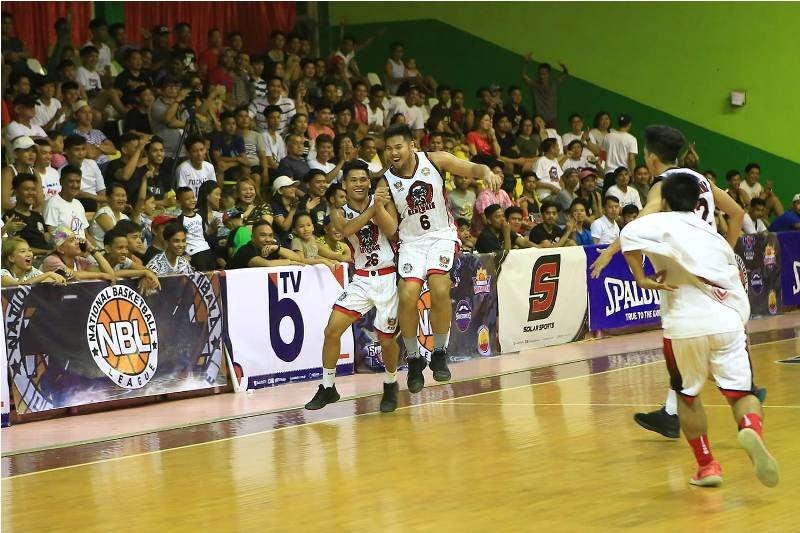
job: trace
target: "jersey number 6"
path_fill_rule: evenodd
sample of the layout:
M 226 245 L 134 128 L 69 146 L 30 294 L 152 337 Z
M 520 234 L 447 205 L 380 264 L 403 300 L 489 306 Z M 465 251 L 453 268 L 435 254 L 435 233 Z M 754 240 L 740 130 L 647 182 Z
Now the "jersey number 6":
M 432 227 L 431 226 L 428 215 L 424 214 L 420 216 L 420 224 L 422 229 L 424 230 L 428 230 Z

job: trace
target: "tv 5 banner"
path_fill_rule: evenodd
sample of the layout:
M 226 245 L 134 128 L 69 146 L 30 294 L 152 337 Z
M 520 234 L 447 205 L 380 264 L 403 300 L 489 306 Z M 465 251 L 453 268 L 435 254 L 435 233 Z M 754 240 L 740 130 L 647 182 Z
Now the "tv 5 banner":
M 561 344 L 578 339 L 584 334 L 587 310 L 586 255 L 581 246 L 567 248 L 512 250 L 500 266 L 498 278 L 499 328 L 500 344 L 503 352 L 514 352 L 526 349 Z
M 594 331 L 633 326 L 660 323 L 660 298 L 657 290 L 642 290 L 635 282 L 622 253 L 616 253 L 598 279 L 591 279 L 589 268 L 586 272 L 589 302 L 589 329 Z M 591 265 L 599 255 L 601 248 L 595 246 L 583 247 L 586 254 L 587 265 Z M 647 275 L 652 275 L 654 270 L 649 260 L 645 259 L 644 270 Z
M 779 248 L 781 261 L 781 288 L 782 302 L 784 306 L 796 306 L 800 305 L 800 231 L 792 231 L 778 233 Z
M 2 300 L 9 379 L 16 411 L 20 414 L 122 399 L 225 386 L 227 378 L 223 355 L 223 320 L 218 275 L 197 274 L 161 278 L 161 290 L 149 295 L 138 293 L 136 280 L 123 280 L 112 286 L 104 282 L 84 282 L 58 286 L 47 284 L 2 289 Z
M 0 328 L 0 345 L 2 345 L 2 360 L 0 360 L 0 427 L 7 427 L 10 423 L 10 400 L 8 383 L 7 362 L 7 358 L 5 342 L 5 328 Z
M 771 233 L 761 233 L 739 237 L 735 249 L 743 274 L 743 279 L 750 303 L 751 309 L 751 316 L 777 315 L 781 305 L 781 292 L 780 253 L 777 234 Z
M 326 266 L 314 265 L 305 267 L 251 268 L 226 271 L 224 287 L 229 355 L 233 366 L 234 384 L 237 391 L 260 388 L 288 382 L 322 378 L 321 360 L 324 332 L 332 306 L 347 284 L 346 267 L 340 265 L 335 274 Z M 337 369 L 338 374 L 353 374 L 354 356 L 352 331 L 349 327 L 341 340 L 341 349 Z

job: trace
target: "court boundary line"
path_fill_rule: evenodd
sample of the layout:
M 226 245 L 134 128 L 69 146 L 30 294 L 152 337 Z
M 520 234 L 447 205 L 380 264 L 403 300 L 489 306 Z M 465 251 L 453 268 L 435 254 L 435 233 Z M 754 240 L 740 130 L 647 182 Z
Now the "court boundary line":
M 558 406 L 563 407 L 658 407 L 664 404 L 631 403 L 633 404 L 592 403 L 515 403 L 503 402 L 499 403 L 469 402 L 459 402 L 452 405 L 477 406 L 489 406 L 536 407 L 554 407 Z M 765 409 L 769 408 L 786 409 L 800 409 L 800 405 L 761 405 Z M 722 408 L 730 408 L 730 405 L 724 404 L 705 404 L 704 402 L 703 407 Z

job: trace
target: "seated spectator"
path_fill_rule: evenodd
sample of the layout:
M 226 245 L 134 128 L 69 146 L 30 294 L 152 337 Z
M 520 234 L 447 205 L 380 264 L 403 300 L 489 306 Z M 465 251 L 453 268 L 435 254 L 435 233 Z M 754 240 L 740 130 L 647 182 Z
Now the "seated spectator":
M 313 123 L 309 124 L 307 130 L 307 135 L 310 140 L 313 141 L 320 135 L 326 135 L 333 139 L 336 134 L 332 127 L 332 105 L 327 101 L 321 101 L 316 104 L 316 110 Z
M 3 216 L 5 233 L 10 236 L 14 235 L 23 238 L 35 255 L 48 253 L 52 247 L 47 243 L 44 233 L 45 229 L 44 219 L 41 213 L 34 208 L 38 200 L 38 188 L 36 176 L 26 173 L 19 173 L 13 179 L 13 188 L 15 192 L 16 202 L 15 207 L 5 212 Z
M 104 280 L 112 282 L 116 281 L 116 277 L 112 268 L 101 253 L 102 247 L 99 249 L 92 246 L 88 243 L 79 241 L 71 230 L 65 227 L 58 227 L 52 234 L 52 239 L 55 249 L 44 260 L 42 264 L 42 272 L 57 272 L 68 281 L 91 280 Z
M 784 213 L 772 221 L 769 228 L 769 232 L 778 232 L 785 231 L 800 230 L 800 193 L 793 196 L 791 209 L 787 209 Z
M 276 241 L 273 229 L 266 221 L 258 221 L 253 226 L 250 242 L 242 246 L 234 255 L 228 265 L 230 269 L 261 267 L 288 266 L 292 265 L 305 266 L 301 257 L 291 250 L 283 247 Z
M 147 162 L 147 172 L 144 174 L 147 179 L 147 191 L 155 197 L 157 205 L 161 207 L 165 206 L 165 197 L 170 190 L 174 193 L 175 183 L 175 179 L 173 173 L 174 159 L 166 157 L 165 147 L 163 141 L 160 137 L 153 136 L 145 146 L 145 150 Z
M 179 153 L 182 148 L 179 144 L 182 133 L 188 114 L 185 110 L 179 110 L 182 101 L 188 94 L 188 90 L 180 91 L 180 82 L 169 77 L 162 77 L 157 84 L 157 97 L 150 107 L 149 114 L 149 122 L 153 133 L 161 138 L 166 153 L 172 156 Z
M 148 171 L 146 159 L 143 155 L 146 141 L 133 132 L 126 132 L 119 139 L 121 157 L 110 162 L 105 166 L 104 179 L 108 192 L 114 184 L 121 186 L 125 191 L 127 197 L 133 204 L 138 196 L 143 182 L 147 180 L 146 175 Z
M 588 203 L 582 198 L 576 198 L 570 207 L 570 214 L 572 222 L 572 228 L 571 235 L 566 235 L 579 246 L 589 246 L 594 244 L 590 228 L 590 221 L 588 217 Z
M 597 190 L 597 173 L 592 169 L 585 169 L 581 171 L 581 179 L 580 186 L 578 190 L 577 196 L 585 201 L 587 205 L 587 216 L 590 222 L 591 222 L 602 216 L 603 212 L 603 201 L 599 190 Z
M 308 124 L 308 115 L 299 113 L 291 119 L 289 126 L 289 132 L 284 139 L 287 144 L 287 153 L 288 151 L 289 135 L 297 135 L 300 137 L 303 150 L 301 156 L 304 160 L 310 157 L 309 153 L 313 150 L 313 143 L 307 136 Z
M 611 118 L 610 114 L 604 111 L 599 111 L 595 116 L 593 122 L 593 128 L 589 131 L 588 142 L 588 146 L 596 156 L 598 155 L 601 149 L 602 142 L 611 130 Z
M 565 170 L 562 179 L 564 186 L 555 196 L 550 196 L 550 200 L 559 205 L 559 212 L 557 224 L 561 227 L 565 225 L 569 214 L 569 210 L 572 203 L 577 197 L 577 190 L 579 186 L 579 170 L 572 168 Z
M 616 221 L 619 215 L 620 207 L 618 199 L 611 195 L 606 195 L 603 200 L 604 215 L 594 221 L 591 225 L 591 234 L 595 244 L 603 244 L 605 245 L 613 243 L 619 236 L 619 227 Z
M 528 230 L 536 224 L 541 223 L 541 213 L 540 209 L 541 203 L 536 192 L 538 181 L 536 174 L 532 171 L 527 171 L 522 173 L 521 178 L 523 189 L 521 194 L 517 201 L 517 205 L 523 210 L 523 224 Z
M 34 167 L 37 153 L 35 142 L 29 137 L 23 135 L 12 140 L 11 151 L 13 154 L 13 162 L 9 165 L 5 165 L 2 170 L 2 208 L 5 210 L 13 208 L 16 201 L 13 191 L 12 180 L 20 173 L 35 174 Z
M 328 187 L 328 182 L 324 171 L 317 169 L 311 169 L 305 178 L 307 193 L 300 203 L 303 210 L 308 212 L 312 219 L 315 235 L 319 236 L 325 234 L 325 223 L 324 221 L 328 214 L 328 206 L 325 197 L 325 193 Z
M 767 231 L 767 226 L 764 220 L 766 213 L 766 202 L 763 198 L 755 197 L 751 199 L 749 211 L 744 214 L 744 217 L 742 223 L 742 230 L 745 235 L 748 235 Z
M 174 216 L 163 214 L 161 214 L 154 217 L 151 222 L 151 230 L 153 239 L 142 258 L 142 262 L 147 265 L 151 259 L 160 253 L 165 251 L 167 246 L 163 234 L 164 229 L 166 225 L 177 220 Z
M 549 196 L 556 194 L 561 190 L 561 178 L 563 171 L 561 164 L 565 156 L 559 156 L 559 148 L 556 139 L 548 138 L 542 141 L 540 147 L 543 155 L 537 159 L 534 169 L 535 174 L 539 179 L 537 186 L 537 195 L 539 200 L 543 200 Z
M 636 206 L 640 211 L 643 207 L 638 191 L 634 188 L 629 186 L 630 180 L 630 175 L 628 171 L 625 167 L 618 167 L 614 172 L 614 176 L 615 184 L 608 188 L 605 194 L 607 196 L 611 195 L 618 198 L 621 208 L 631 205 Z
M 469 148 L 471 157 L 478 156 L 484 156 L 497 158 L 501 154 L 501 149 L 498 143 L 494 128 L 492 126 L 492 117 L 486 112 L 476 115 L 476 128 L 467 135 L 465 141 Z
M 274 228 L 278 241 L 284 246 L 291 247 L 291 230 L 294 224 L 294 218 L 298 209 L 298 200 L 297 187 L 300 182 L 292 179 L 287 176 L 279 176 L 273 183 L 273 198 L 272 209 L 274 220 Z
M 202 184 L 208 181 L 218 181 L 212 164 L 205 160 L 207 151 L 206 150 L 205 142 L 200 137 L 191 137 L 185 141 L 185 147 L 189 155 L 189 159 L 180 164 L 176 170 L 177 180 L 177 187 L 182 188 L 188 187 L 197 195 Z
M 280 162 L 287 154 L 286 144 L 283 138 L 283 134 L 280 130 L 282 117 L 282 112 L 279 106 L 270 105 L 265 108 L 263 113 L 266 118 L 266 128 L 262 134 L 267 153 L 267 160 L 270 170 L 277 169 Z M 288 123 L 286 127 L 288 131 Z
M 447 206 L 451 213 L 456 217 L 464 218 L 468 220 L 473 220 L 473 212 L 477 198 L 476 194 L 470 187 L 471 179 L 464 176 L 453 176 L 453 182 L 456 187 L 447 194 Z M 492 201 L 488 197 L 486 201 Z
M 334 183 L 328 187 L 325 193 L 325 198 L 329 208 L 342 208 L 347 202 L 346 194 L 339 183 Z
M 123 60 L 125 70 L 117 76 L 114 82 L 114 88 L 121 93 L 120 101 L 129 108 L 137 105 L 137 93 L 142 89 L 153 85 L 153 80 L 148 72 L 143 69 L 142 56 L 140 51 L 130 47 L 125 53 Z
M 205 230 L 202 217 L 196 210 L 197 200 L 194 191 L 188 187 L 179 187 L 176 192 L 178 202 L 181 208 L 181 215 L 177 217 L 177 221 L 185 228 L 187 244 L 186 251 L 191 257 L 191 264 L 196 270 L 205 272 L 214 270 L 216 266 L 216 258 L 205 237 Z
M 477 196 L 473 213 L 472 226 L 473 235 L 480 233 L 487 221 L 483 211 L 490 205 L 495 204 L 499 205 L 503 210 L 514 205 L 508 194 L 505 190 L 501 189 L 494 191 L 490 188 L 486 188 L 480 192 Z M 489 165 L 493 171 L 502 173 L 502 163 L 496 162 L 495 164 Z
M 111 49 L 106 43 L 110 41 L 108 26 L 105 20 L 101 18 L 95 18 L 89 21 L 89 28 L 91 35 L 90 40 L 84 44 L 84 48 L 90 46 L 94 47 L 98 55 L 96 63 L 97 69 L 105 75 L 111 65 L 112 57 Z
M 476 238 L 471 235 L 471 224 L 470 219 L 464 218 L 457 218 L 455 222 L 458 229 L 458 236 L 461 243 L 460 247 L 461 253 L 472 253 L 476 243 Z
M 522 157 L 516 145 L 516 137 L 512 131 L 512 124 L 508 116 L 501 112 L 497 112 L 494 117 L 494 123 L 495 135 L 500 151 L 500 158 L 506 165 L 506 169 L 511 172 L 516 168 L 524 170 L 531 170 L 535 162 L 535 158 L 526 158 Z
M 3 287 L 7 287 L 40 283 L 53 283 L 62 285 L 66 283 L 64 277 L 54 272 L 44 273 L 33 266 L 33 253 L 26 241 L 20 237 L 13 237 L 2 240 L 2 268 L 0 272 Z
M 728 182 L 729 188 L 725 192 L 741 207 L 746 210 L 750 203 L 750 197 L 741 187 L 741 176 L 738 170 L 733 169 L 726 172 L 726 181 Z
M 364 137 L 359 143 L 358 156 L 361 160 L 367 163 L 370 176 L 383 175 L 383 163 L 378 155 L 377 142 L 371 137 Z
M 639 165 L 634 170 L 633 183 L 630 185 L 639 192 L 640 201 L 645 204 L 647 199 L 651 185 L 651 175 L 646 165 Z
M 577 139 L 569 142 L 566 152 L 567 158 L 564 162 L 563 167 L 564 170 L 571 169 L 579 170 L 586 167 L 590 166 L 584 153 L 585 148 L 581 142 Z
M 560 156 L 564 156 L 564 148 L 561 137 L 558 133 L 556 129 L 547 125 L 544 118 L 540 115 L 535 115 L 533 118 L 533 123 L 534 127 L 533 131 L 535 135 L 539 137 L 540 144 L 547 139 L 552 139 L 555 141 L 558 148 L 556 155 Z M 544 154 L 544 149 L 541 150 Z
M 5 127 L 5 137 L 10 141 L 21 136 L 26 136 L 32 139 L 48 137 L 45 130 L 34 121 L 36 114 L 37 96 L 30 94 L 20 94 L 14 97 L 13 104 L 15 120 L 9 123 Z
M 769 180 L 764 188 L 760 183 L 760 176 L 761 168 L 758 163 L 748 163 L 745 168 L 745 179 L 740 186 L 743 191 L 747 193 L 750 198 L 760 198 L 766 200 L 766 206 L 765 217 L 771 216 L 773 213 L 777 216 L 783 214 L 784 210 L 779 198 L 774 193 L 774 184 Z
M 160 282 L 155 274 L 142 266 L 137 265 L 129 256 L 128 238 L 124 232 L 113 229 L 105 234 L 104 239 L 104 244 L 105 252 L 103 256 L 113 270 L 116 278 L 142 278 L 139 288 L 148 291 L 156 289 L 160 289 Z
M 280 77 L 272 76 L 267 83 L 267 95 L 263 98 L 253 98 L 250 104 L 249 110 L 250 116 L 254 121 L 256 131 L 264 133 L 267 129 L 267 117 L 265 111 L 268 106 L 276 106 L 279 110 L 279 125 L 277 129 L 279 134 L 282 135 L 288 131 L 289 122 L 296 113 L 296 106 L 292 99 L 283 95 L 283 81 Z
M 256 167 L 260 167 L 261 170 L 258 176 L 250 176 L 260 178 L 256 185 L 259 191 L 262 183 L 267 183 L 269 178 L 269 165 L 267 159 L 267 149 L 262 135 L 258 132 L 252 129 L 253 120 L 249 116 L 247 106 L 239 106 L 234 111 L 237 127 L 237 133 L 244 141 L 245 152 L 250 168 Z
M 66 164 L 66 158 L 64 154 L 64 142 L 65 138 L 63 134 L 57 131 L 50 131 L 48 134 L 52 150 L 51 161 L 51 166 L 56 169 L 60 168 Z
M 92 212 L 97 210 L 98 204 L 106 202 L 105 181 L 98 165 L 95 161 L 87 156 L 87 150 L 88 144 L 86 138 L 78 134 L 74 134 L 67 137 L 64 142 L 64 146 L 67 164 L 80 170 L 81 181 L 80 191 L 77 197 L 88 211 Z M 64 166 L 59 171 L 63 173 Z
M 293 233 L 293 237 L 291 243 L 291 249 L 300 257 L 302 262 L 309 265 L 318 264 L 323 264 L 334 270 L 338 267 L 338 255 L 329 249 L 320 250 L 314 234 L 314 226 L 310 215 L 306 212 L 300 212 L 294 216 Z
M 112 231 L 125 235 L 128 242 L 128 256 L 137 267 L 144 266 L 143 258 L 146 251 L 146 247 L 142 236 L 143 230 L 142 226 L 135 222 L 129 219 L 124 219 L 119 221 Z
M 511 237 L 511 231 L 508 223 L 505 218 L 503 208 L 497 204 L 491 204 L 485 208 L 484 213 L 486 224 L 478 236 L 475 246 L 475 250 L 479 253 L 489 253 L 498 252 L 502 250 L 510 250 L 512 246 Z
M 535 158 L 538 154 L 540 139 L 538 136 L 533 133 L 533 120 L 530 118 L 524 117 L 521 121 L 520 125 L 517 131 L 515 143 L 521 157 L 530 158 Z
M 563 246 L 567 244 L 567 239 L 562 239 L 564 231 L 556 225 L 558 215 L 559 205 L 550 200 L 545 200 L 541 205 L 542 222 L 534 227 L 529 234 L 529 241 L 538 246 L 546 248 Z
M 324 218 L 324 234 L 317 238 L 317 244 L 322 254 L 326 257 L 330 257 L 339 262 L 353 262 L 351 250 L 344 240 L 342 235 L 331 221 L 329 215 Z
M 165 225 L 163 231 L 163 239 L 166 247 L 164 251 L 157 254 L 149 260 L 146 266 L 151 271 L 160 276 L 179 274 L 192 274 L 194 271 L 189 261 L 185 256 L 187 241 L 186 230 L 178 222 L 172 222 Z
M 389 117 L 399 114 L 405 118 L 405 122 L 413 132 L 418 143 L 424 132 L 425 122 L 421 107 L 422 101 L 419 89 L 415 86 L 409 86 L 402 95 L 391 99 L 387 109 L 387 113 Z M 491 118 L 489 121 L 489 128 L 491 128 Z
M 250 168 L 250 162 L 245 152 L 244 142 L 243 138 L 236 134 L 237 130 L 237 126 L 236 119 L 233 113 L 225 111 L 220 115 L 220 121 L 222 126 L 222 130 L 211 138 L 211 148 L 212 156 L 215 166 L 222 174 L 226 174 L 229 169 L 236 167 L 241 167 L 247 170 Z
M 629 204 L 621 208 L 621 216 L 620 231 L 628 224 L 637 218 L 639 214 L 639 208 L 633 204 Z
M 578 157 L 584 160 L 593 155 L 586 145 L 589 134 L 587 130 L 584 130 L 584 122 L 582 116 L 574 112 L 568 119 L 570 126 L 570 131 L 562 135 L 562 146 L 567 147 L 567 151 L 570 151 L 572 143 L 577 140 L 581 145 L 582 149 L 579 153 Z
M 127 204 L 127 195 L 124 187 L 118 183 L 113 183 L 108 192 L 108 203 L 95 212 L 94 216 L 89 226 L 88 231 L 90 237 L 89 241 L 97 248 L 103 248 L 103 239 L 106 232 L 112 230 L 120 220 L 129 220 L 129 217 L 123 212 L 126 208 Z
M 59 174 L 57 170 L 51 166 L 53 154 L 53 143 L 48 139 L 38 139 L 35 141 L 36 147 L 36 158 L 34 166 L 34 170 L 37 181 L 37 209 L 42 209 L 44 201 L 60 192 Z
M 61 102 L 55 97 L 56 93 L 56 80 L 51 77 L 46 77 L 39 83 L 38 92 L 38 99 L 35 108 L 35 114 L 30 123 L 40 125 L 45 132 L 51 131 L 64 122 L 66 109 L 63 107 Z
M 220 265 L 218 259 L 222 257 L 220 245 L 220 240 L 227 236 L 228 232 L 223 223 L 221 201 L 222 192 L 221 188 L 217 182 L 208 181 L 204 183 L 200 188 L 196 209 L 202 220 L 206 240 L 217 258 L 217 265 Z
M 132 133 L 148 135 L 154 134 L 150 122 L 150 109 L 156 99 L 153 90 L 148 86 L 141 86 L 134 91 L 134 100 L 129 109 L 125 115 L 124 123 L 125 129 Z
M 77 198 L 80 193 L 81 183 L 81 173 L 80 169 L 71 165 L 61 168 L 60 179 L 61 190 L 58 195 L 52 197 L 46 201 L 43 216 L 46 230 L 51 233 L 56 227 L 64 226 L 68 228 L 81 240 L 85 240 L 85 231 L 89 226 L 84 208 Z
M 337 165 L 332 162 L 334 155 L 334 146 L 333 139 L 329 136 L 324 134 L 316 137 L 315 141 L 316 157 L 308 162 L 310 169 L 317 169 L 323 171 L 326 176 L 328 183 L 335 181 L 339 181 L 342 167 L 345 161 L 342 157 Z
M 519 86 L 511 86 L 507 88 L 508 96 L 508 100 L 503 107 L 503 111 L 509 118 L 512 124 L 512 131 L 516 134 L 519 130 L 522 120 L 530 115 L 522 104 L 523 95 Z
M 517 206 L 511 206 L 505 210 L 504 215 L 510 229 L 510 232 L 512 248 L 517 249 L 536 247 L 522 234 L 525 230 L 523 226 L 523 212 L 521 208 Z

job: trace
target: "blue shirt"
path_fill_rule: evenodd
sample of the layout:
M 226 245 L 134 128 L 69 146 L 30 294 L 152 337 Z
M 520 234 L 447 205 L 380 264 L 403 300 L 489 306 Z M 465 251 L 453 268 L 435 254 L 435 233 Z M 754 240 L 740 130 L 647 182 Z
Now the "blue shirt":
M 594 244 L 591 234 L 591 229 L 585 229 L 581 231 L 576 231 L 575 236 L 575 241 L 577 245 L 582 246 L 590 246 Z
M 774 220 L 769 227 L 769 232 L 776 232 L 797 230 L 800 226 L 800 215 L 793 209 L 786 211 Z

